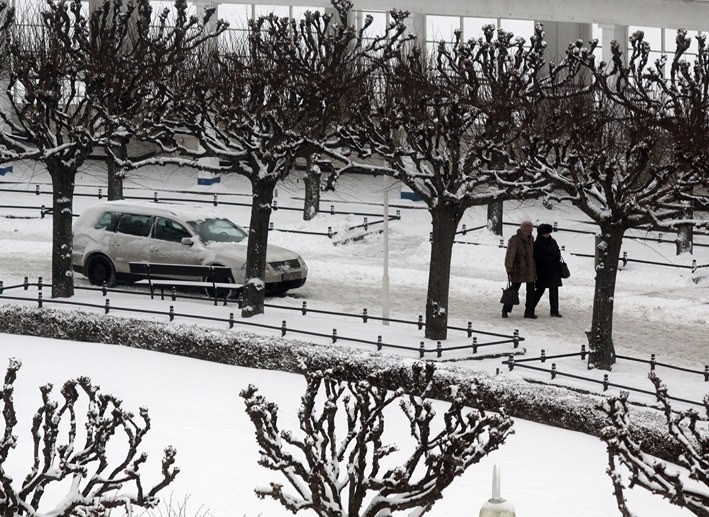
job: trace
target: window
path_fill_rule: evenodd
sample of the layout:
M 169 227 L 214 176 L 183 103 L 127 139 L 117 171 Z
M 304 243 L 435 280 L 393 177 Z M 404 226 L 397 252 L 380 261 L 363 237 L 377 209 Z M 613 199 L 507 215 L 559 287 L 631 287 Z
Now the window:
M 123 214 L 118 224 L 117 231 L 125 234 L 143 237 L 147 237 L 150 232 L 152 217 L 147 215 L 127 214 Z
M 227 219 L 223 218 L 217 219 L 210 219 L 198 221 L 188 221 L 187 223 L 197 234 L 205 244 L 215 242 L 239 242 L 248 237 L 244 230 Z
M 108 212 L 104 212 L 101 216 L 97 222 L 94 226 L 95 229 L 103 229 L 110 232 L 115 232 L 117 223 L 120 217 L 120 213 Z
M 184 238 L 191 238 L 192 236 L 182 225 L 172 220 L 161 217 L 157 217 L 154 229 L 154 238 L 156 239 L 179 243 Z

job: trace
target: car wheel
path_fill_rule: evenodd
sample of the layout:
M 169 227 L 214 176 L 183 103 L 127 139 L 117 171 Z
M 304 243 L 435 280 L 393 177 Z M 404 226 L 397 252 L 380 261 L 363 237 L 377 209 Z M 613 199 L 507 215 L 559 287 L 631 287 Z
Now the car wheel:
M 226 298 L 231 298 L 236 295 L 236 291 L 232 289 L 220 288 L 216 288 L 216 296 L 215 293 L 215 289 L 210 287 L 205 288 L 205 293 L 208 297 L 212 298 L 216 298 L 222 300 Z M 219 283 L 234 283 L 234 279 L 230 276 L 226 281 L 218 282 Z M 207 282 L 211 282 L 211 278 L 207 277 L 203 277 L 201 281 Z
M 91 284 L 95 285 L 104 286 L 104 282 L 107 287 L 112 287 L 116 285 L 116 270 L 110 259 L 104 256 L 95 256 L 90 259 L 87 269 L 87 275 Z

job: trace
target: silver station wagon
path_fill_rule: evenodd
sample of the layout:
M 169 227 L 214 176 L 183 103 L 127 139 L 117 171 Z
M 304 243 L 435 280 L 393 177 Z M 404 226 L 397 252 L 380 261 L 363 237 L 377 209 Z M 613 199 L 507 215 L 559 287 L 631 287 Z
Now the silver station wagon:
M 130 274 L 130 263 L 140 262 L 187 265 L 224 266 L 231 268 L 233 283 L 244 283 L 248 233 L 243 228 L 217 213 L 214 209 L 202 206 L 128 201 L 109 201 L 95 204 L 86 209 L 74 223 L 72 264 L 74 271 L 84 274 L 92 284 L 113 286 L 119 281 L 137 280 L 136 274 Z M 301 256 L 285 248 L 269 245 L 267 249 L 267 265 L 265 279 L 267 292 L 280 293 L 302 286 L 306 281 L 308 269 Z

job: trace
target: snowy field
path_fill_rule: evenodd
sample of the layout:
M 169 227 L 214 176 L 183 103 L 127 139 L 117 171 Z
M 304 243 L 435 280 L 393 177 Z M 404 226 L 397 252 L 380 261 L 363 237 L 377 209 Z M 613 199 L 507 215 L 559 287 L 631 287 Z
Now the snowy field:
M 154 426 L 149 443 L 152 461 L 157 462 L 164 444 L 176 445 L 181 473 L 173 488 L 177 500 L 191 493 L 191 506 L 209 508 L 213 516 L 286 515 L 276 504 L 255 499 L 251 489 L 274 478 L 256 464 L 256 446 L 238 392 L 250 382 L 258 385 L 281 406 L 283 427 L 293 427 L 303 380 L 294 375 L 235 368 L 109 346 L 61 343 L 13 336 L 0 336 L 0 361 L 15 355 L 23 360 L 15 396 L 25 401 L 25 424 L 40 400 L 36 386 L 49 381 L 57 383 L 75 375 L 89 375 L 108 392 L 118 395 L 133 407 L 150 406 Z M 337 192 L 324 194 L 323 210 L 333 207 L 344 215 L 322 214 L 305 223 L 299 211 L 283 209 L 302 206 L 302 191 L 296 179 L 281 187 L 269 242 L 293 249 L 302 255 L 310 268 L 307 285 L 266 303 L 299 308 L 304 300 L 309 308 L 360 314 L 365 307 L 371 316 L 382 315 L 383 236 L 375 232 L 356 242 L 336 246 L 326 237 L 277 231 L 287 229 L 326 233 L 329 226 L 336 232 L 363 222 L 363 217 L 349 213 L 381 213 L 381 201 L 388 188 L 392 213 L 400 208 L 402 219 L 389 224 L 390 318 L 413 320 L 424 312 L 429 254 L 430 218 L 421 203 L 400 199 L 398 190 L 388 187 L 386 179 L 343 179 Z M 548 299 L 540 301 L 537 320 L 523 319 L 518 307 L 507 320 L 500 319 L 500 290 L 505 280 L 503 253 L 497 238 L 480 229 L 457 238 L 473 244 L 456 244 L 453 255 L 449 325 L 465 327 L 470 320 L 476 330 L 507 334 L 519 329 L 527 356 L 576 352 L 585 341 L 584 330 L 590 322 L 593 288 L 593 259 L 573 255 L 593 253 L 593 236 L 563 230 L 594 231 L 581 213 L 570 207 L 507 202 L 504 219 L 509 222 L 558 223 L 557 241 L 564 246 L 572 276 L 559 291 L 562 319 L 548 318 Z M 516 504 L 518 516 L 607 516 L 618 515 L 606 475 L 604 446 L 599 439 L 518 420 L 508 444 L 453 485 L 431 515 L 477 515 L 480 504 L 488 497 L 493 462 L 503 469 L 503 494 Z M 615 308 L 615 343 L 618 354 L 647 359 L 653 352 L 659 361 L 699 371 L 709 362 L 705 322 L 709 319 L 709 267 L 692 270 L 630 262 L 619 274 Z M 8 286 L 27 277 L 50 276 L 51 218 L 38 219 L 38 210 L 0 209 L 0 215 L 20 215 L 30 219 L 3 219 L 0 228 L 0 279 Z M 339 335 L 404 344 L 415 347 L 425 339 L 415 327 L 314 314 L 267 307 L 266 313 L 252 320 L 277 326 L 287 319 L 289 328 L 305 328 L 329 334 L 336 327 Z M 187 194 L 165 191 L 200 190 L 209 201 L 217 193 L 220 201 L 248 202 L 246 183 L 238 178 L 225 178 L 221 184 L 197 187 L 193 171 L 142 172 L 132 177 L 126 195 L 188 198 Z M 696 247 L 694 256 L 675 257 L 673 244 L 627 238 L 628 258 L 685 265 L 709 263 L 709 247 Z M 476 360 L 484 354 L 506 355 L 514 350 L 507 344 L 482 349 L 477 357 L 469 352 L 444 353 L 442 360 L 455 360 L 457 366 L 514 376 L 549 380 L 547 376 L 518 368 L 509 373 L 500 358 Z M 210 301 L 150 301 L 145 297 L 110 294 L 112 306 L 166 308 L 173 304 L 177 312 L 226 317 L 236 307 L 214 307 Z M 674 396 L 699 402 L 709 390 L 703 376 L 661 368 L 657 370 Z M 650 390 L 646 365 L 621 360 L 610 374 L 610 382 Z M 631 493 L 631 508 L 642 516 L 688 515 L 637 489 Z M 0 180 L 25 182 L 21 185 L 0 184 L 1 188 L 49 191 L 46 174 L 17 169 Z M 51 206 L 51 196 L 0 192 L 0 205 Z M 557 361 L 559 370 L 600 380 L 604 372 L 588 372 L 579 358 Z M 77 192 L 95 195 L 102 179 L 89 170 L 78 179 Z M 248 208 L 220 205 L 219 210 L 240 224 L 248 225 Z M 484 224 L 485 208 L 471 209 L 462 222 L 470 229 Z M 464 332 L 451 332 L 445 346 L 470 344 Z M 104 304 L 100 294 L 77 291 L 77 301 Z M 554 381 L 598 392 L 598 385 L 558 378 Z M 76 197 L 75 213 L 98 198 Z M 20 448 L 10 456 L 20 464 L 29 457 Z M 633 394 L 632 399 L 651 404 L 652 398 Z M 505 226 L 505 241 L 517 227 Z M 84 277 L 77 276 L 76 285 L 89 285 Z M 633 237 L 660 237 L 635 231 Z M 696 242 L 709 244 L 708 237 L 698 237 Z M 337 346 L 367 346 L 338 342 Z

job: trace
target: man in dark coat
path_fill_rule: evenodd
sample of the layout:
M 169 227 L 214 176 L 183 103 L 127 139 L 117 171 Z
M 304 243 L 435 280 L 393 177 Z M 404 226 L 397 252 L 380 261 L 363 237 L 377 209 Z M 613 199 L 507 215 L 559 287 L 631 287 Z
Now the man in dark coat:
M 560 269 L 561 256 L 559 246 L 551 234 L 553 230 L 552 226 L 548 224 L 540 224 L 537 229 L 538 234 L 534 244 L 534 259 L 537 273 L 536 294 L 535 307 L 543 295 L 546 289 L 549 289 L 550 315 L 553 317 L 562 317 L 559 311 L 558 289 L 562 284 Z
M 505 266 L 512 289 L 518 292 L 522 283 L 526 283 L 525 318 L 535 318 L 534 309 L 536 304 L 535 289 L 536 269 L 533 254 L 533 241 L 532 234 L 534 227 L 530 221 L 523 221 L 516 233 L 509 239 L 505 259 Z M 501 317 L 506 318 L 513 307 L 512 305 L 503 305 Z

